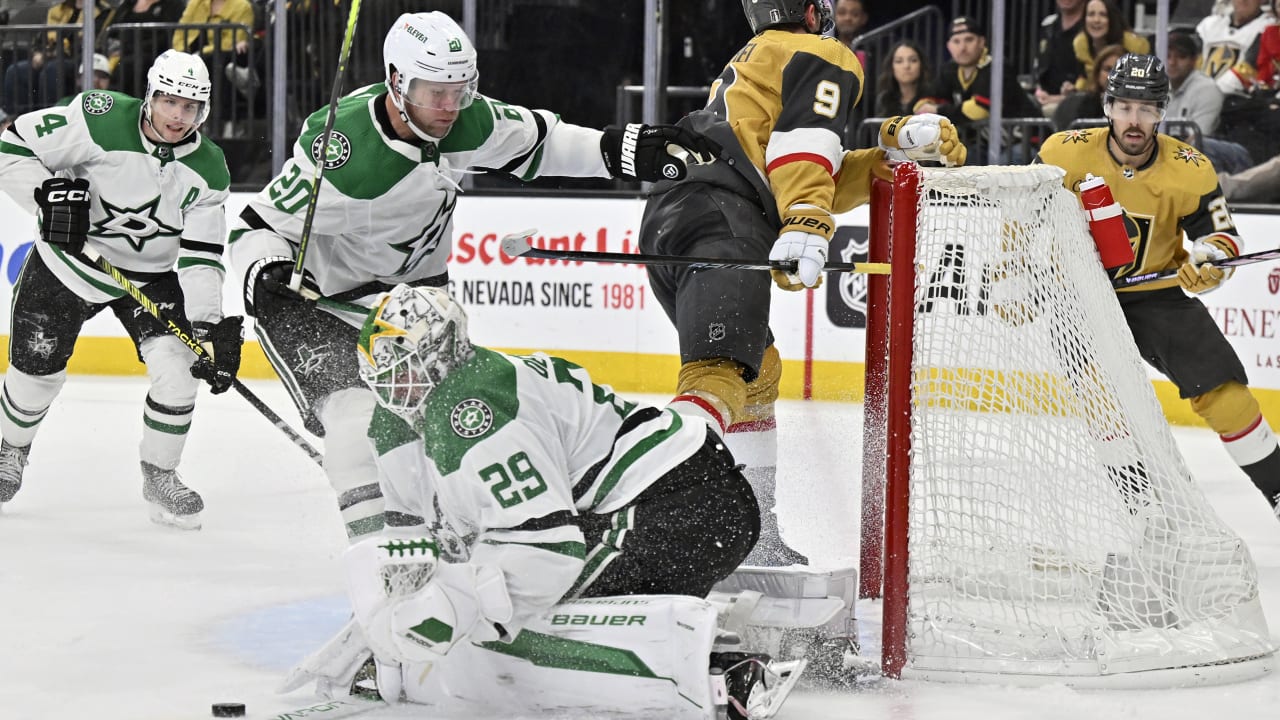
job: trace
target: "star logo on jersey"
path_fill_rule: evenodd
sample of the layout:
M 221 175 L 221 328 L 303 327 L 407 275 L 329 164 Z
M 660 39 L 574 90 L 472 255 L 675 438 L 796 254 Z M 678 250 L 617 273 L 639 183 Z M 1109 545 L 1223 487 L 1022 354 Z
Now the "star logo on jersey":
M 88 114 L 96 116 L 105 114 L 112 108 L 114 101 L 112 97 L 104 92 L 89 92 L 84 98 L 83 105 L 84 112 Z
M 464 439 L 472 439 L 481 437 L 493 427 L 494 414 L 487 404 L 480 399 L 470 398 L 461 401 L 455 405 L 450 414 L 450 422 L 451 428 L 455 434 Z
M 1063 134 L 1062 144 L 1072 143 L 1073 144 L 1088 142 L 1088 134 L 1086 130 L 1082 129 L 1075 129 L 1071 130 L 1067 130 Z
M 351 155 L 351 146 L 348 138 L 341 132 L 333 130 L 330 134 L 324 154 L 324 166 L 326 170 L 332 170 L 345 165 Z M 316 137 L 311 146 L 311 154 L 313 161 L 320 162 L 321 148 L 324 138 L 323 133 Z
M 405 241 L 390 243 L 391 248 L 407 256 L 392 276 L 401 276 L 410 272 L 426 257 L 435 252 L 442 243 L 448 218 L 456 203 L 456 195 L 450 192 L 425 227 L 413 237 Z
M 1184 146 L 1174 152 L 1175 159 L 1181 160 L 1190 164 L 1193 164 L 1198 167 L 1205 158 L 1202 154 L 1193 148 Z
M 114 206 L 100 196 L 99 200 L 107 216 L 94 222 L 94 226 L 91 234 L 101 239 L 116 238 L 124 238 L 136 252 L 142 252 L 146 242 L 157 237 L 178 237 L 183 229 L 167 225 L 157 216 L 160 199 L 159 194 L 155 198 L 135 208 Z

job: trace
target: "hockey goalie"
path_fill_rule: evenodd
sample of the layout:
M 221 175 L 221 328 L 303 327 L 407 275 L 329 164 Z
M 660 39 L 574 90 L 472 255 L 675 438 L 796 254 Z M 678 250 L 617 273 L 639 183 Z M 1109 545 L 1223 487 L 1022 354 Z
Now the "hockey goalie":
M 378 454 L 388 530 L 351 546 L 344 561 L 354 618 L 335 638 L 296 668 L 284 684 L 287 692 L 315 679 L 325 696 L 371 691 L 388 703 L 468 704 L 500 709 L 557 708 L 668 718 L 772 717 L 804 669 L 805 660 L 783 662 L 742 650 L 741 637 L 721 625 L 746 625 L 760 598 L 717 592 L 717 603 L 704 598 L 744 560 L 759 535 L 758 508 L 750 486 L 717 436 L 703 422 L 620 398 L 577 365 L 546 354 L 506 355 L 470 343 L 463 310 L 444 289 L 401 285 L 381 297 L 362 327 L 357 353 L 362 377 L 378 399 L 369 434 Z

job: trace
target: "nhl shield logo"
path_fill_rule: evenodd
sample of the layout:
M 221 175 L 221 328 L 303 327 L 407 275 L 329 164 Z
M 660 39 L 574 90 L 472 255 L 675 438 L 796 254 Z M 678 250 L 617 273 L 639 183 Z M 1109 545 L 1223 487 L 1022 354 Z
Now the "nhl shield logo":
M 1280 268 L 1274 268 L 1269 274 L 1267 279 L 1268 289 L 1270 293 L 1274 295 L 1280 292 Z
M 327 147 L 324 152 L 324 166 L 326 170 L 332 170 L 345 165 L 351 154 L 351 146 L 347 137 L 337 130 L 333 130 L 330 135 Z M 322 132 L 313 142 L 310 149 L 313 160 L 319 162 L 321 158 L 321 148 L 324 137 Z
M 464 439 L 472 439 L 482 436 L 493 426 L 494 414 L 485 402 L 474 398 L 468 398 L 456 404 L 450 414 L 450 422 L 451 428 L 455 434 Z
M 110 95 L 102 92 L 91 92 L 84 96 L 83 104 L 83 108 L 85 112 L 91 115 L 102 115 L 106 113 L 112 108 L 114 101 Z

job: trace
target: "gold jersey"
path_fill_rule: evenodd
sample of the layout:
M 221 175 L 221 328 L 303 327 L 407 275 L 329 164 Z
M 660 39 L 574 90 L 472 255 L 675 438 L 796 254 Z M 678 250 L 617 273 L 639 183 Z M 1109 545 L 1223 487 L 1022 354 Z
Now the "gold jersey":
M 691 167 L 689 180 L 707 182 L 757 196 L 765 212 L 776 225 L 807 207 L 827 212 L 847 210 L 845 197 L 862 196 L 860 191 L 842 188 L 838 202 L 836 185 L 846 172 L 859 188 L 867 185 L 871 164 L 884 158 L 880 150 L 848 154 L 842 144 L 851 111 L 862 95 L 864 79 L 861 64 L 847 46 L 832 38 L 780 30 L 766 30 L 755 36 L 734 55 L 712 86 L 707 107 L 684 118 L 681 124 L 711 137 L 723 145 L 726 161 Z
M 1167 135 L 1157 134 L 1155 151 L 1145 165 L 1136 168 L 1119 162 L 1108 147 L 1109 127 L 1062 131 L 1049 137 L 1041 146 L 1039 160 L 1066 170 L 1064 185 L 1076 194 L 1087 173 L 1104 178 L 1115 199 L 1124 209 L 1124 219 L 1135 254 L 1135 263 L 1118 269 L 1117 278 L 1178 268 L 1189 259 L 1183 240 L 1203 239 L 1223 249 L 1229 255 L 1239 255 L 1242 245 L 1211 161 L 1195 148 Z M 1127 288 L 1121 291 L 1148 291 L 1178 285 L 1176 277 Z

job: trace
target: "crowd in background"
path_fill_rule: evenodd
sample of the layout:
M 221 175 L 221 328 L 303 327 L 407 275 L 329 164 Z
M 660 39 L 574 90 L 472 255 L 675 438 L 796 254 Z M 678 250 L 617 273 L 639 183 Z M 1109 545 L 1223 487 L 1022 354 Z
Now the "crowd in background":
M 66 100 L 82 87 L 80 26 L 88 3 L 95 16 L 95 85 L 139 96 L 145 91 L 145 69 L 156 55 L 169 47 L 201 53 L 209 65 L 216 89 L 207 134 L 227 145 L 234 179 L 246 183 L 265 172 L 270 44 L 275 2 L 269 0 L 0 0 L 0 120 Z M 1231 200 L 1280 203 L 1280 26 L 1275 25 L 1280 0 L 1170 0 L 1173 10 L 1165 60 L 1173 91 L 1165 130 L 1197 146 L 1215 163 Z M 618 0 L 607 7 L 581 0 L 480 0 L 476 44 L 480 51 L 481 89 L 515 103 L 563 109 L 569 120 L 597 126 L 638 119 L 638 94 L 619 90 L 643 81 L 643 0 Z M 855 118 L 871 128 L 875 117 L 937 111 L 964 127 L 971 162 L 986 162 L 993 62 L 987 23 L 991 3 L 978 0 L 835 0 L 836 38 L 850 45 L 864 65 L 867 90 Z M 1037 45 L 1004 55 L 1002 162 L 1030 162 L 1039 141 L 1054 131 L 1105 124 L 1101 97 L 1109 71 L 1123 53 L 1154 51 L 1154 2 L 1138 0 L 1028 0 L 1018 11 L 1044 8 Z M 689 0 L 667 4 L 667 23 L 664 120 L 674 120 L 703 103 L 703 90 L 749 34 L 737 0 Z M 287 132 L 293 134 L 304 116 L 325 103 L 350 0 L 291 0 L 287 3 L 290 41 Z M 382 79 L 377 54 L 376 37 L 359 32 L 346 85 L 349 89 Z M 462 0 L 385 0 L 361 11 L 363 16 L 433 8 L 461 17 Z M 932 9 L 941 32 L 930 35 L 901 20 Z M 5 32 L 6 26 L 47 25 L 43 33 Z M 848 132 L 851 147 L 867 144 L 857 125 Z M 370 17 L 368 28 L 386 24 Z

